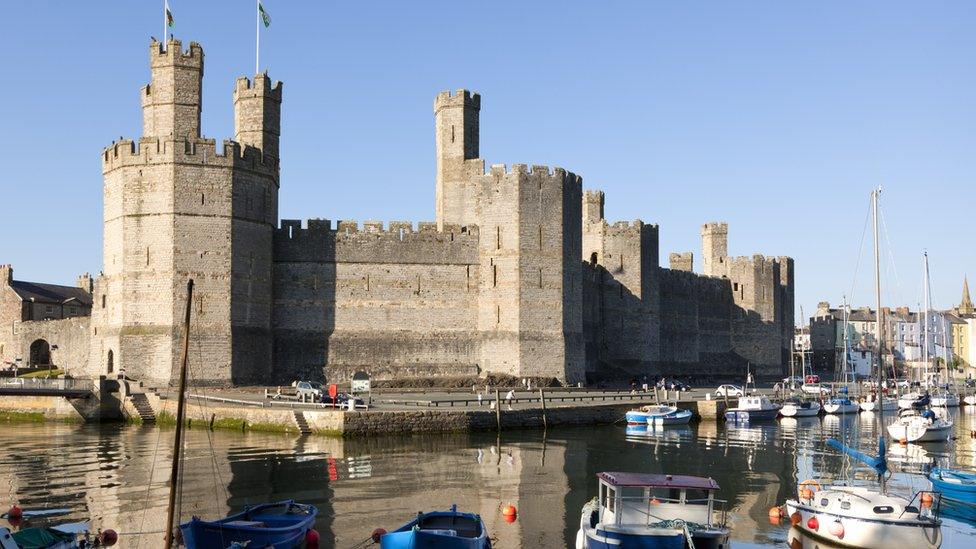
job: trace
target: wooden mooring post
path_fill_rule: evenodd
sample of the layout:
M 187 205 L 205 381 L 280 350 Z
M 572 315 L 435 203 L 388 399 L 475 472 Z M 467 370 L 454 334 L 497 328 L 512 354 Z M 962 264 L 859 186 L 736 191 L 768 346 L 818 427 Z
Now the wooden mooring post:
M 500 417 L 501 415 L 500 398 L 499 389 L 495 388 L 495 400 L 496 422 L 496 429 L 500 432 L 501 425 L 501 421 Z
M 541 403 L 543 424 L 544 430 L 547 430 L 547 424 L 548 426 L 547 417 L 547 413 L 545 399 L 544 389 L 540 387 L 540 399 Z

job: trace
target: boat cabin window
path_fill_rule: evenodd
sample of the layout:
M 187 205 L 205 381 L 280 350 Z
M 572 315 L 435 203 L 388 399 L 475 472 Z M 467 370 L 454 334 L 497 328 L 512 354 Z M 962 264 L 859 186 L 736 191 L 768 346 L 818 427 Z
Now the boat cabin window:
M 875 506 L 872 511 L 876 514 L 888 514 L 894 511 L 893 507 L 889 506 Z
M 642 501 L 646 499 L 645 489 L 642 487 L 619 487 L 621 498 L 625 501 Z
M 848 510 L 851 508 L 851 502 L 847 501 L 842 501 L 841 504 L 841 509 Z
M 657 500 L 660 502 L 669 502 L 678 503 L 680 500 L 680 489 L 657 486 L 648 488 L 649 492 L 649 499 L 653 500 Z
M 710 495 L 709 491 L 701 489 L 694 489 L 690 488 L 685 490 L 685 503 L 691 505 L 707 505 L 709 500 Z
M 829 502 L 829 499 L 827 498 L 822 498 L 820 502 L 821 506 L 825 507 L 828 506 Z
M 602 498 L 601 505 L 609 511 L 614 513 L 615 509 L 615 505 L 616 493 L 615 489 L 609 486 L 605 485 L 601 485 L 602 494 Z

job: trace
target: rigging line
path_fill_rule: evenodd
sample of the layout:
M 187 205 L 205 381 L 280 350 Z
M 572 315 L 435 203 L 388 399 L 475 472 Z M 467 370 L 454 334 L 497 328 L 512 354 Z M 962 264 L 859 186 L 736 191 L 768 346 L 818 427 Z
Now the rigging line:
M 895 286 L 894 290 L 900 295 L 902 292 L 902 288 L 900 278 L 894 260 L 894 256 L 892 252 L 893 248 L 889 236 L 884 209 L 879 202 L 879 216 L 886 246 L 888 251 L 887 257 L 889 265 L 894 278 Z
M 863 254 L 864 244 L 871 213 L 871 204 L 869 202 L 864 221 L 861 238 L 858 250 L 858 254 L 853 277 L 849 294 L 851 303 L 854 303 L 854 296 L 859 269 Z
M 201 419 L 207 427 L 204 429 L 207 436 L 207 440 L 210 452 L 212 467 L 215 474 L 214 483 L 215 489 L 214 493 L 216 498 L 222 492 L 226 500 L 229 501 L 229 493 L 221 475 L 214 447 L 211 429 L 207 423 L 207 416 L 210 409 L 208 397 L 209 397 L 206 386 L 201 384 L 198 390 L 206 398 L 198 399 L 198 406 L 200 409 Z M 200 351 L 200 341 L 197 342 L 198 352 Z M 218 508 L 221 502 L 217 501 L 218 506 Z M 188 376 L 189 374 L 189 364 L 188 366 Z
M 140 530 L 142 530 L 145 526 L 146 513 L 148 512 L 150 495 L 153 482 L 152 482 L 154 474 L 162 432 L 162 431 L 157 424 L 155 428 L 157 435 L 152 457 L 149 477 L 147 482 L 146 493 L 144 500 L 144 506 L 142 516 L 140 523 Z M 141 538 L 137 546 L 141 546 L 142 542 Z

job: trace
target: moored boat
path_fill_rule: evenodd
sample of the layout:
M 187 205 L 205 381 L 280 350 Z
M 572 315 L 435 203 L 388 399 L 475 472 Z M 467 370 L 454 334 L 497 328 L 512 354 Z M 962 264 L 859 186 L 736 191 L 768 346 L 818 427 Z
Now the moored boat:
M 928 477 L 933 486 L 933 490 L 940 492 L 944 498 L 970 503 L 976 503 L 976 473 L 967 472 L 958 470 L 935 468 L 929 473 Z
M 634 410 L 628 411 L 625 416 L 628 425 L 646 425 L 651 417 L 664 416 L 676 413 L 679 409 L 675 406 L 663 404 L 657 404 L 655 405 L 646 405 Z
M 842 414 L 857 413 L 859 410 L 859 405 L 846 396 L 837 396 L 829 399 L 824 403 L 823 408 L 827 414 Z
M 672 413 L 661 415 L 654 415 L 647 418 L 647 425 L 652 426 L 683 425 L 690 423 L 693 413 L 689 410 L 683 410 L 677 409 Z
M 897 399 L 885 397 L 879 398 L 877 394 L 871 394 L 863 397 L 859 404 L 860 410 L 863 412 L 874 412 L 883 407 L 883 411 L 894 411 L 898 409 L 898 404 Z
M 403 549 L 426 548 L 449 549 L 491 549 L 491 543 L 486 529 L 479 514 L 459 512 L 454 504 L 449 511 L 435 511 L 424 513 L 418 513 L 416 517 L 395 530 L 381 535 L 379 541 L 381 549 Z
M 242 512 L 214 521 L 205 521 L 193 516 L 190 521 L 180 525 L 184 545 L 189 549 L 197 549 L 227 547 L 233 542 L 246 543 L 253 547 L 295 548 L 301 547 L 314 523 L 317 512 L 316 506 L 297 503 L 292 500 L 263 504 L 245 508 Z
M 925 394 L 917 392 L 910 392 L 899 397 L 898 402 L 898 407 L 903 410 L 915 407 L 923 407 L 929 405 L 929 397 Z
M 739 423 L 761 420 L 771 420 L 776 418 L 779 413 L 780 406 L 771 402 L 769 398 L 763 395 L 752 395 L 739 398 L 737 406 L 726 410 L 725 417 L 727 421 Z
M 950 391 L 946 391 L 931 395 L 931 407 L 958 407 L 960 403 L 959 395 Z
M 692 546 L 698 549 L 718 549 L 728 547 L 730 532 L 725 523 L 725 502 L 714 498 L 720 486 L 712 479 L 691 476 L 611 472 L 598 473 L 598 496 L 583 506 L 575 545 L 576 549 L 658 548 L 679 549 Z
M 821 409 L 820 404 L 815 401 L 803 400 L 794 397 L 786 400 L 778 412 L 784 417 L 809 417 L 818 415 Z
M 892 438 L 899 441 L 914 442 L 935 442 L 948 440 L 954 425 L 943 407 L 935 409 L 921 410 L 910 409 L 901 411 L 898 418 L 887 426 L 887 431 Z
M 968 395 L 963 398 L 963 402 L 967 405 L 976 405 L 976 395 Z

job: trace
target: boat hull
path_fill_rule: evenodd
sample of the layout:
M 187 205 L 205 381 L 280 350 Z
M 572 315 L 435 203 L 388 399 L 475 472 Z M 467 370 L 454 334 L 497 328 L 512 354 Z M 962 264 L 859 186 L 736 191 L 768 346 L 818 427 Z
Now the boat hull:
M 599 527 L 582 529 L 578 534 L 578 542 L 582 537 L 582 545 L 577 543 L 578 549 L 685 549 L 691 545 L 687 541 L 683 529 L 664 528 L 656 529 L 648 528 L 639 533 L 634 533 L 608 530 Z M 726 531 L 694 532 L 691 539 L 696 549 L 718 549 L 722 547 L 729 547 L 729 533 Z
M 976 474 L 957 471 L 948 471 L 937 468 L 931 471 L 928 476 L 933 485 L 933 489 L 941 493 L 944 498 L 969 503 L 976 503 Z
M 308 531 L 314 523 L 317 512 L 315 506 L 295 504 L 292 500 L 279 503 L 260 505 L 245 509 L 243 512 L 215 521 L 204 521 L 194 516 L 189 522 L 179 525 L 186 549 L 204 549 L 228 547 L 233 542 L 247 543 L 249 547 L 257 548 L 272 547 L 279 549 L 289 549 L 301 547 Z M 271 513 L 285 507 L 288 511 L 283 514 Z
M 811 402 L 807 408 L 793 403 L 788 402 L 780 408 L 780 414 L 784 417 L 811 417 L 819 415 L 821 408 L 819 404 Z
M 841 404 L 829 403 L 824 404 L 823 408 L 826 413 L 836 415 L 856 413 L 860 410 L 858 403 L 850 402 L 852 403 L 845 403 Z
M 958 395 L 954 394 L 935 396 L 931 397 L 931 406 L 936 407 L 957 407 L 961 404 Z
M 740 423 L 745 423 L 757 421 L 765 421 L 775 419 L 779 413 L 779 408 L 767 410 L 746 410 L 730 409 L 725 412 L 725 418 L 727 422 Z
M 647 425 L 652 426 L 685 425 L 689 423 L 693 414 L 690 410 L 678 410 L 676 413 L 660 416 L 652 416 L 647 419 Z
M 868 519 L 837 514 L 814 509 L 795 500 L 787 500 L 786 505 L 787 515 L 791 517 L 798 512 L 801 518 L 795 526 L 808 537 L 825 541 L 837 546 L 867 549 L 890 549 L 896 547 L 927 548 L 937 549 L 941 544 L 941 529 L 938 524 L 913 520 L 894 520 Z M 830 524 L 839 521 L 843 526 L 842 535 L 838 536 L 830 533 Z M 807 524 L 812 517 L 817 517 L 818 529 L 814 530 Z
M 952 425 L 934 426 L 922 426 L 900 423 L 890 424 L 887 428 L 889 434 L 895 441 L 920 442 L 939 442 L 948 440 L 953 426 Z
M 426 548 L 449 549 L 491 549 L 491 543 L 481 517 L 475 514 L 459 512 L 453 507 L 448 511 L 436 511 L 418 514 L 416 518 L 393 531 L 380 536 L 380 549 L 413 549 Z

